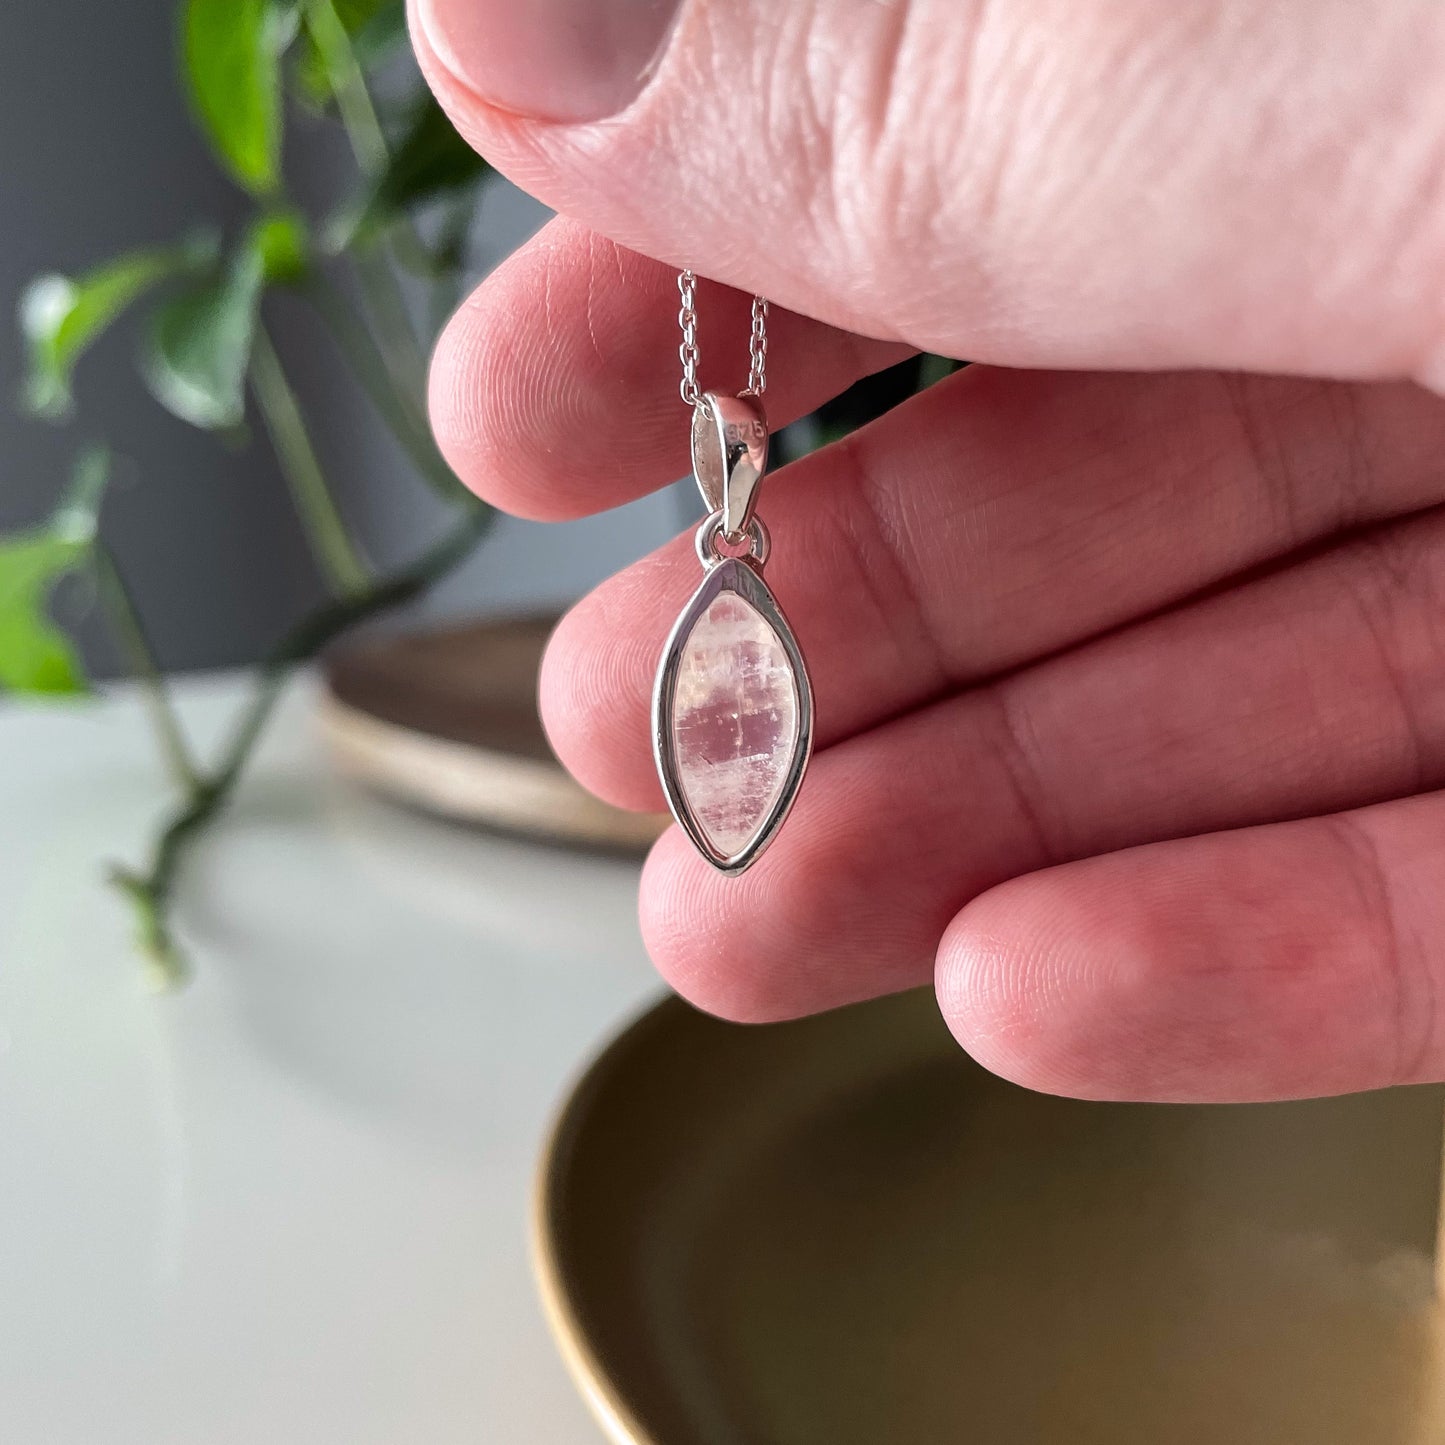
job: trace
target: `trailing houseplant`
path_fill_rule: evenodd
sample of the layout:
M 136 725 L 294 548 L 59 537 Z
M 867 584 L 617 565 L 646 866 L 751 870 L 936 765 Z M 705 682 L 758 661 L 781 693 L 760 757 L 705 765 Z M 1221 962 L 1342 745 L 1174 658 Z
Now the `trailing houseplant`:
M 73 696 L 90 690 L 76 648 L 50 612 L 51 594 L 66 578 L 85 578 L 139 684 L 176 794 L 138 866 L 115 866 L 109 877 L 134 910 L 138 941 L 158 983 L 174 983 L 185 971 L 169 918 L 177 877 L 188 848 L 231 800 L 289 672 L 358 623 L 413 600 L 464 560 L 480 542 L 493 515 L 455 480 L 432 442 L 424 410 L 427 335 L 459 299 L 464 242 L 488 168 L 457 134 L 426 88 L 406 45 L 404 0 L 178 0 L 180 82 L 217 163 L 251 201 L 251 217 L 229 235 L 204 226 L 182 237 L 155 239 L 73 275 L 41 275 L 21 298 L 20 325 L 28 362 L 22 403 L 31 414 L 57 423 L 74 419 L 73 373 L 93 343 L 128 311 L 145 311 L 139 374 L 158 405 L 230 445 L 270 445 L 289 487 L 297 519 L 330 597 L 286 632 L 254 669 L 251 687 L 217 756 L 202 758 L 189 740 L 125 578 L 125 561 L 105 544 L 98 525 L 110 467 L 103 445 L 79 445 L 72 477 L 51 516 L 24 531 L 0 534 L 0 693 Z M 272 297 L 282 291 L 301 297 L 366 399 L 450 514 L 449 525 L 428 550 L 396 570 L 379 571 L 366 557 L 335 499 L 323 458 L 268 322 Z M 783 459 L 850 431 L 952 368 L 939 357 L 920 357 L 864 381 L 783 435 Z M 349 143 L 355 182 L 341 207 L 325 208 L 294 192 L 283 167 L 288 132 L 305 124 L 340 127 Z
M 219 165 L 252 200 L 251 218 L 233 235 L 209 229 L 145 244 L 72 275 L 42 275 L 22 297 L 19 317 L 28 359 L 23 404 L 35 416 L 63 422 L 73 416 L 72 375 L 91 344 L 127 311 L 146 309 L 139 370 L 157 404 L 230 444 L 270 444 L 288 484 L 294 509 L 330 597 L 279 640 L 259 665 L 219 756 L 202 759 L 189 741 L 125 580 L 125 562 L 104 544 L 98 526 L 110 461 L 100 445 L 79 447 L 73 476 L 52 516 L 27 530 L 0 536 L 0 690 L 53 696 L 84 693 L 88 687 L 76 649 L 49 611 L 50 593 L 66 577 L 85 576 L 142 687 L 176 794 L 140 867 L 114 867 L 111 879 L 134 908 L 139 940 L 158 982 L 174 982 L 185 967 L 168 919 L 177 872 L 188 846 L 231 798 L 288 672 L 356 623 L 417 597 L 466 557 L 483 537 L 491 514 L 456 482 L 432 443 L 424 413 L 425 345 L 415 317 L 427 327 L 457 300 L 465 233 L 486 168 L 438 109 L 408 56 L 403 0 L 181 0 L 178 62 L 193 114 Z M 440 493 L 450 512 L 449 529 L 424 553 L 397 570 L 379 571 L 364 554 L 335 499 L 324 461 L 268 324 L 269 298 L 282 289 L 303 297 L 371 405 L 405 451 L 419 480 Z M 283 167 L 288 129 L 304 124 L 341 126 L 355 165 L 354 186 L 345 204 L 326 213 L 292 192 Z

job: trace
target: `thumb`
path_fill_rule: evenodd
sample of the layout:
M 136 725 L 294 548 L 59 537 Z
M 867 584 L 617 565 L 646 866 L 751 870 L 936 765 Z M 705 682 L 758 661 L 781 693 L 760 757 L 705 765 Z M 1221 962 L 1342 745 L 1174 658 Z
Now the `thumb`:
M 499 167 L 550 205 L 633 250 L 694 269 L 840 327 L 972 359 L 1027 366 L 1168 368 L 1204 366 L 1356 377 L 1415 377 L 1445 391 L 1445 7 L 1436 0 L 1122 0 L 1083 6 L 1076 0 L 890 0 L 412 0 L 414 40 L 429 79 L 461 130 Z

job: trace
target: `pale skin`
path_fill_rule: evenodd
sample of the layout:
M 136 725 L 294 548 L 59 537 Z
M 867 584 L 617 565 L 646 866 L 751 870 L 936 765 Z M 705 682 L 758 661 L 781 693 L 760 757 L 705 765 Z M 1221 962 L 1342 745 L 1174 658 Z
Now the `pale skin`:
M 613 507 L 687 471 L 688 414 L 677 397 L 676 268 L 683 263 L 718 282 L 700 287 L 704 385 L 742 384 L 750 293 L 773 299 L 768 413 L 777 426 L 918 347 L 977 362 L 857 434 L 769 477 L 761 503 L 775 542 L 768 577 L 810 659 L 819 744 L 796 810 L 768 854 L 742 878 L 718 876 L 673 829 L 654 848 L 641 881 L 643 936 L 666 979 L 701 1007 L 744 1021 L 785 1018 L 931 981 L 957 1040 L 988 1067 L 1033 1088 L 1095 1098 L 1245 1101 L 1445 1079 L 1445 488 L 1445 5 L 1426 0 L 690 0 L 653 36 L 659 0 L 577 11 L 564 0 L 413 0 L 413 37 L 432 85 L 464 135 L 561 217 L 485 282 L 446 329 L 433 364 L 432 419 L 445 454 L 469 485 L 508 511 L 553 520 Z M 617 575 L 571 611 L 550 646 L 540 692 L 557 753 L 590 789 L 630 809 L 661 806 L 648 744 L 649 693 L 661 643 L 699 575 L 689 536 Z M 609 45 L 662 47 L 620 80 Z

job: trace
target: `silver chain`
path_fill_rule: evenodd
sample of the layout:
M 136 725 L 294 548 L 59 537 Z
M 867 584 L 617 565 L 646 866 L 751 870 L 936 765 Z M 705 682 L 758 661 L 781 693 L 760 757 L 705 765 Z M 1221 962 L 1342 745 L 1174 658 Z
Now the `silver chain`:
M 767 326 L 769 303 L 762 295 L 755 295 L 752 302 L 750 340 L 749 344 L 750 362 L 748 393 L 759 397 L 766 391 L 766 368 L 768 347 Z
M 689 406 L 697 406 L 703 394 L 698 381 L 700 350 L 697 339 L 696 276 L 691 270 L 685 270 L 679 273 L 678 286 L 680 301 L 678 321 L 682 336 L 679 354 L 682 365 L 682 377 L 679 388 L 682 399 Z M 750 362 L 748 384 L 745 394 L 760 396 L 765 392 L 768 343 L 767 333 L 768 299 L 756 294 L 752 300 L 749 348 Z
M 683 373 L 680 389 L 682 400 L 690 406 L 696 406 L 702 397 L 697 378 L 697 370 L 700 354 L 697 342 L 697 320 L 695 308 L 695 293 L 696 279 L 694 273 L 685 269 L 678 276 L 678 286 L 680 305 L 678 320 L 683 338 L 679 350 Z

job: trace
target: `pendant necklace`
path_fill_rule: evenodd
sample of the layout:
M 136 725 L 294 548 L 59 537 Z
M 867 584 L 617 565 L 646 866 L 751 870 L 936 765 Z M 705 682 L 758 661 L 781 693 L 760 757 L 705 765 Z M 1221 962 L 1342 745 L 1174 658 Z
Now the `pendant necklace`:
M 697 529 L 695 543 L 704 578 L 674 625 L 663 653 L 654 689 L 652 714 L 654 755 L 671 813 L 705 859 L 724 873 L 740 873 L 756 861 L 779 831 L 796 797 L 812 750 L 812 692 L 802 652 L 762 573 L 771 548 L 768 532 L 755 510 L 768 455 L 769 434 L 761 399 L 766 385 L 768 300 L 753 298 L 748 388 L 735 396 L 699 390 L 695 275 L 685 270 L 679 277 L 683 401 L 693 408 L 691 443 L 694 476 L 709 514 Z

